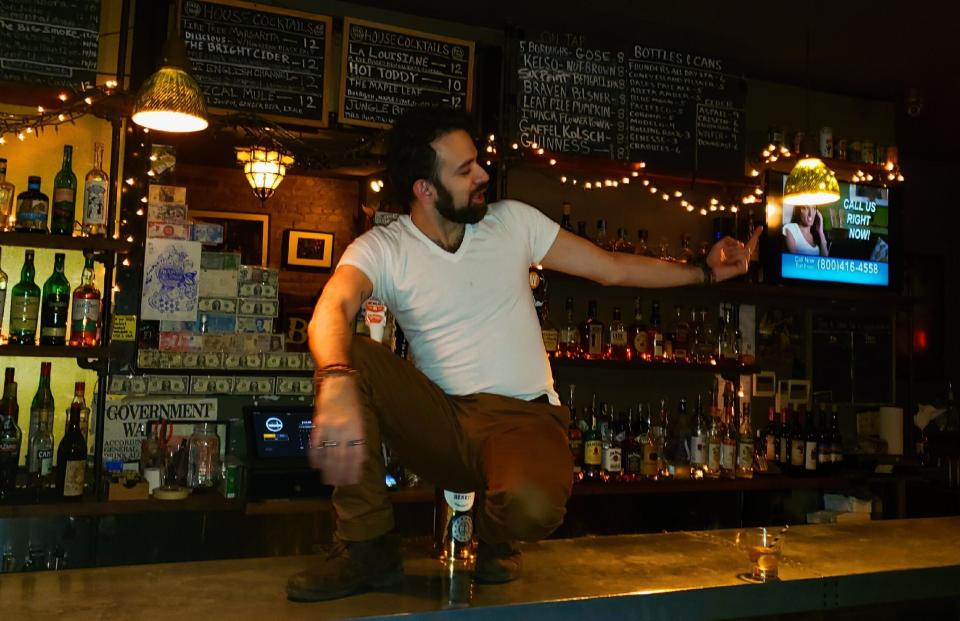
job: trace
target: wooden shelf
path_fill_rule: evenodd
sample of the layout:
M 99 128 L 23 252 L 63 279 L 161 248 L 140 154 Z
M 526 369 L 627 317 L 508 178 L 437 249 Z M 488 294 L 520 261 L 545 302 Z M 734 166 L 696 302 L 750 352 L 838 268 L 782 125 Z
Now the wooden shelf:
M 79 251 L 88 250 L 118 252 L 122 253 L 129 252 L 134 245 L 124 240 L 117 240 L 104 237 L 73 237 L 36 233 L 0 232 L 0 246 L 17 246 L 21 247 Z
M 166 501 L 152 499 L 123 501 L 98 501 L 92 498 L 79 502 L 66 503 L 60 502 L 44 502 L 32 504 L 20 504 L 0 505 L 0 518 L 48 517 L 65 516 L 97 516 L 144 513 L 197 512 L 243 511 L 245 503 L 244 499 L 227 499 L 217 494 L 193 494 L 184 500 Z
M 108 354 L 108 349 L 104 347 L 94 347 L 86 348 L 65 346 L 25 345 L 0 345 L 0 356 L 59 358 L 92 359 L 105 358 Z
M 636 361 L 594 360 L 552 358 L 551 365 L 555 368 L 575 368 L 613 370 L 646 371 L 698 372 L 703 373 L 718 373 L 725 376 L 732 375 L 744 375 L 756 373 L 760 370 L 760 366 L 721 362 L 717 364 L 685 363 Z
M 828 475 L 804 477 L 797 477 L 781 475 L 756 475 L 750 479 L 695 479 L 678 480 L 674 479 L 657 481 L 649 480 L 601 483 L 583 482 L 575 484 L 573 490 L 573 496 L 653 494 L 697 493 L 767 491 L 773 491 L 799 489 L 826 489 L 840 487 L 847 483 L 847 478 L 841 475 Z

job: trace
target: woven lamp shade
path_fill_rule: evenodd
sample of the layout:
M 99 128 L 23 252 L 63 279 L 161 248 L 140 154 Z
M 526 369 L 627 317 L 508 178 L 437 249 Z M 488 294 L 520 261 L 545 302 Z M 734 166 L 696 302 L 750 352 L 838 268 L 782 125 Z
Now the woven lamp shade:
M 785 185 L 783 202 L 787 205 L 823 205 L 837 201 L 840 197 L 839 186 L 835 176 L 819 158 L 804 158 L 799 160 L 787 178 Z
M 134 103 L 132 119 L 137 124 L 154 130 L 181 133 L 194 132 L 204 130 L 208 127 L 206 104 L 199 86 L 186 70 L 166 64 L 153 74 L 141 87 Z

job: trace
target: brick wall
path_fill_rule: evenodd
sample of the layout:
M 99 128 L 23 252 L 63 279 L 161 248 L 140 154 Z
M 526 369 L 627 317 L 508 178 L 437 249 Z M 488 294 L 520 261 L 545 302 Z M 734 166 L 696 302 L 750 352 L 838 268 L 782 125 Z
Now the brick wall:
M 289 175 L 283 180 L 274 194 L 263 206 L 253 194 L 241 171 L 237 169 L 178 164 L 175 184 L 186 186 L 189 206 L 194 209 L 266 213 L 270 215 L 269 267 L 281 268 L 283 232 L 292 228 L 335 233 L 333 263 L 335 267 L 347 245 L 355 238 L 355 219 L 359 209 L 361 181 L 296 175 Z M 329 277 L 329 273 L 281 270 L 281 293 L 314 297 Z

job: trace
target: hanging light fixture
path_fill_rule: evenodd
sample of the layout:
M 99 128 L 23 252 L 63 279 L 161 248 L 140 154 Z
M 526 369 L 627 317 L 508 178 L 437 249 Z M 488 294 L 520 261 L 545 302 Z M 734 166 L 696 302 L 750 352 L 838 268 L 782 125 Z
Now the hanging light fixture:
M 153 130 L 180 133 L 203 131 L 208 125 L 206 104 L 200 87 L 190 74 L 191 66 L 175 17 L 171 17 L 172 26 L 168 28 L 169 36 L 164 45 L 159 69 L 142 84 L 134 101 L 132 119 L 136 124 Z
M 294 164 L 294 157 L 276 144 L 263 143 L 245 147 L 236 147 L 236 160 L 243 165 L 244 174 L 254 193 L 262 202 L 266 201 L 274 192 L 285 176 L 286 168 Z
M 836 178 L 823 161 L 815 157 L 807 157 L 799 160 L 788 176 L 785 185 L 783 202 L 787 205 L 810 205 L 814 206 L 832 203 L 840 199 L 839 185 Z

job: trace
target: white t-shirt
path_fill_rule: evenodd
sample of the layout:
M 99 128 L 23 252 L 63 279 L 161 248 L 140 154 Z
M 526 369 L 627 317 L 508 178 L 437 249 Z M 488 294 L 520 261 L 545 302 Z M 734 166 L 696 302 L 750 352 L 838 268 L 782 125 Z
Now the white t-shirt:
M 820 255 L 820 248 L 807 242 L 800 229 L 798 224 L 792 222 L 783 225 L 783 231 L 784 237 L 788 235 L 795 241 L 797 254 L 810 255 Z
M 507 200 L 490 204 L 486 217 L 477 224 L 467 224 L 462 242 L 455 254 L 445 251 L 428 238 L 406 214 L 387 226 L 376 226 L 353 241 L 343 255 L 338 265 L 351 265 L 361 270 L 374 285 L 374 296 L 384 301 L 403 329 L 418 368 L 449 395 L 488 393 L 528 400 L 547 394 L 551 403 L 559 405 L 529 283 L 529 266 L 540 262 L 555 240 L 560 226 L 529 205 L 517 201 Z

